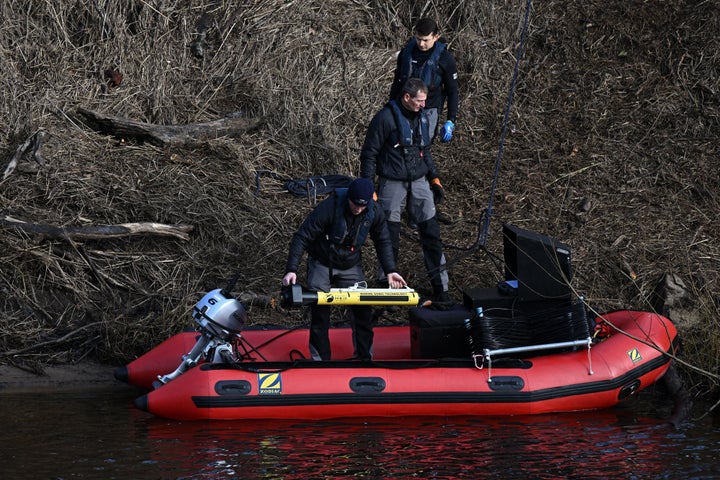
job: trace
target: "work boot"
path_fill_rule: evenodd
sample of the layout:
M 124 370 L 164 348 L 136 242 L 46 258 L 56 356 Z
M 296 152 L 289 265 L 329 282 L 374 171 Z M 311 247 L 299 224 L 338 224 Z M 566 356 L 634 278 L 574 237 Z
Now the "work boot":
M 436 217 L 438 221 L 439 222 L 443 224 L 449 225 L 453 223 L 453 219 L 448 215 L 441 211 L 437 210 L 436 211 Z
M 450 297 L 448 291 L 443 291 L 433 295 L 431 304 L 430 308 L 441 311 L 450 310 L 454 307 L 454 303 Z

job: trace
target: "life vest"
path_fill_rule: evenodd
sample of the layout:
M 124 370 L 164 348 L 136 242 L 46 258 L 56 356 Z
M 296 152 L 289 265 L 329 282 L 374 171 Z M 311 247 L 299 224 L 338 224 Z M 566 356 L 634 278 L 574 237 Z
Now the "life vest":
M 348 229 L 345 214 L 348 198 L 348 188 L 339 188 L 335 190 L 335 210 L 332 229 L 329 239 L 336 247 L 343 247 L 353 251 L 359 249 L 365 241 L 370 231 L 375 215 L 375 206 L 373 201 L 369 202 L 366 211 L 362 215 L 361 222 L 357 229 L 353 238 L 348 238 Z
M 425 63 L 421 66 L 420 74 L 416 76 L 422 80 L 428 87 L 431 91 L 442 83 L 442 78 L 438 71 L 438 67 L 441 54 L 446 49 L 446 44 L 441 42 L 436 42 L 433 50 Z M 412 53 L 417 43 L 416 39 L 412 38 L 400 53 L 400 60 L 399 64 L 400 70 L 400 77 L 405 81 L 412 76 Z
M 398 131 L 398 143 L 404 147 L 422 147 L 427 145 L 430 137 L 429 132 L 429 122 L 422 110 L 419 114 L 420 118 L 421 138 L 420 144 L 413 142 L 413 127 L 409 119 L 404 114 L 397 100 L 391 100 L 389 103 L 391 107 Z

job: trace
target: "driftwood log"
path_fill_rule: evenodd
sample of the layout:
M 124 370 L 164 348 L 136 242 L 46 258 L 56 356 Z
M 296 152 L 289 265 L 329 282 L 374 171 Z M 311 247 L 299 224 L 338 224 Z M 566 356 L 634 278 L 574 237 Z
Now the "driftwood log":
M 142 122 L 106 115 L 79 107 L 78 113 L 86 119 L 86 123 L 90 124 L 103 133 L 115 136 L 119 138 L 132 138 L 162 146 L 174 145 L 191 143 L 200 140 L 214 139 L 226 136 L 231 137 L 236 137 L 258 126 L 261 122 L 261 118 L 246 118 L 239 115 L 232 115 L 212 121 L 182 125 L 161 125 Z
M 112 225 L 82 226 L 67 226 L 63 227 L 28 223 L 8 217 L 3 217 L 0 221 L 0 229 L 14 229 L 32 235 L 39 240 L 51 239 L 68 240 L 82 240 L 103 239 L 145 235 L 169 236 L 184 240 L 189 240 L 189 233 L 195 227 L 188 225 L 170 225 L 150 222 L 142 223 L 128 223 Z
M 242 303 L 259 307 L 274 309 L 278 309 L 280 303 L 279 299 L 267 294 L 260 294 L 250 291 L 242 292 L 235 296 Z

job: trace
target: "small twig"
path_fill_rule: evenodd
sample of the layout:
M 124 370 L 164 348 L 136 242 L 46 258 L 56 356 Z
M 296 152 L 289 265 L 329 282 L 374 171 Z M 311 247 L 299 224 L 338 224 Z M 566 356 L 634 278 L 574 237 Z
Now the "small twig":
M 551 182 L 547 183 L 544 187 L 548 187 L 565 178 L 569 178 L 581 173 L 587 170 L 602 164 L 599 162 L 594 164 L 586 166 L 577 170 L 559 176 Z

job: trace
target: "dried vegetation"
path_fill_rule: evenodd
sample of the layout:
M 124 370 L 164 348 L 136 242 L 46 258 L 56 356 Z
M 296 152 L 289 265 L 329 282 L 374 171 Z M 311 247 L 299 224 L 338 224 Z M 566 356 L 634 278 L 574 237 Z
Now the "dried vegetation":
M 32 368 L 90 357 L 113 363 L 125 362 L 191 323 L 189 309 L 206 290 L 222 286 L 239 271 L 238 292 L 250 299 L 277 295 L 289 238 L 314 203 L 285 193 L 283 182 L 257 173 L 266 170 L 285 178 L 357 173 L 359 151 L 369 119 L 386 99 L 397 50 L 408 38 L 412 24 L 421 14 L 439 18 L 459 64 L 462 111 L 454 141 L 433 147 L 448 194 L 441 211 L 451 220 L 442 226 L 456 299 L 467 286 L 492 286 L 502 276 L 485 252 L 466 249 L 477 240 L 479 215 L 493 198 L 488 251 L 501 256 L 500 224 L 509 223 L 551 235 L 572 246 L 576 289 L 596 310 L 661 308 L 680 325 L 687 362 L 708 374 L 684 368 L 699 393 L 716 388 L 720 350 L 718 209 L 719 20 L 712 2 L 538 1 L 531 12 L 508 121 L 504 122 L 525 14 L 526 2 L 385 1 L 381 0 L 148 2 L 111 0 L 104 2 L 10 0 L 2 3 L 0 101 L 1 214 L 0 361 Z M 166 144 L 105 134 L 85 122 L 78 109 L 160 125 L 183 125 L 240 116 L 261 120 L 259 127 L 239 135 Z M 193 227 L 189 240 L 153 235 L 83 240 L 41 238 L 7 224 L 14 219 L 39 225 L 73 227 L 149 222 Z M 411 230 L 405 230 L 400 269 L 421 292 L 427 285 Z M 256 303 L 250 311 L 254 323 L 301 324 L 303 315 Z M 39 133 L 36 155 L 18 148 Z M 669 304 L 665 288 L 683 283 Z

